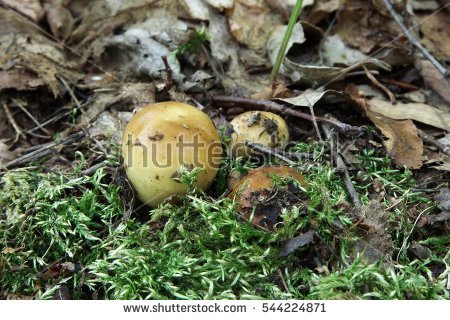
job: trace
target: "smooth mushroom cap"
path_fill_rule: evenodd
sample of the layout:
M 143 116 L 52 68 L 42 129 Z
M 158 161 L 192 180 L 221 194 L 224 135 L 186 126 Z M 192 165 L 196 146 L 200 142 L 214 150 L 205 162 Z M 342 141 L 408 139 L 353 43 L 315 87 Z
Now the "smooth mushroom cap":
M 187 191 L 187 186 L 177 181 L 181 167 L 185 167 L 189 170 L 199 166 L 204 170 L 198 175 L 195 186 L 205 190 L 210 186 L 216 175 L 221 161 L 222 149 L 218 133 L 212 121 L 205 113 L 194 107 L 186 104 L 175 102 L 162 102 L 146 106 L 135 114 L 126 127 L 122 141 L 122 153 L 127 176 L 137 192 L 138 198 L 146 204 L 152 207 L 156 207 L 165 199 L 173 195 L 184 195 Z
M 262 111 L 250 111 L 241 114 L 234 118 L 230 123 L 233 129 L 231 136 L 231 140 L 228 146 L 230 156 L 235 157 L 247 157 L 251 154 L 251 150 L 244 145 L 246 141 L 262 144 L 264 147 L 284 149 L 289 140 L 289 132 L 288 127 L 283 118 L 274 113 Z

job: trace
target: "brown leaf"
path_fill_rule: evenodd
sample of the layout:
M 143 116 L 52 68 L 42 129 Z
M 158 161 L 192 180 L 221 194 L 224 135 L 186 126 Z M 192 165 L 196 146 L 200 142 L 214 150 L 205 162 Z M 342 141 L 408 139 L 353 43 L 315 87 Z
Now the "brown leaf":
M 413 120 L 395 120 L 374 112 L 367 111 L 366 114 L 387 139 L 384 144 L 389 155 L 393 158 L 398 166 L 407 166 L 408 168 L 417 169 L 422 166 L 423 144 L 422 139 L 418 136 L 417 129 L 412 121 Z
M 422 40 L 426 47 L 428 47 L 437 57 L 441 59 L 450 60 L 450 16 L 444 10 L 439 12 L 434 12 L 431 14 L 419 14 L 417 15 L 421 22 L 420 25 L 421 31 L 424 37 Z
M 446 78 L 437 70 L 432 63 L 427 60 L 419 60 L 417 65 L 424 80 L 426 84 L 430 87 L 443 98 L 446 102 L 450 103 L 450 85 Z
M 0 91 L 7 89 L 15 89 L 19 91 L 24 90 L 31 90 L 44 85 L 44 82 L 31 72 L 21 69 L 14 69 L 6 71 L 0 71 Z
M 282 24 L 281 16 L 276 14 L 267 6 L 263 0 L 236 0 L 233 8 L 227 11 L 230 32 L 237 41 L 247 46 L 251 49 L 258 50 L 265 46 L 273 29 L 278 25 Z
M 43 18 L 45 13 L 41 5 L 40 0 L 23 0 L 19 1 L 15 0 L 2 0 L 2 3 L 9 7 L 13 8 L 24 15 L 32 19 L 33 21 L 38 22 Z
M 74 21 L 71 15 L 70 11 L 60 5 L 56 6 L 51 6 L 46 6 L 47 14 L 47 21 L 54 36 L 60 40 L 64 40 L 68 39 L 73 29 L 74 25 Z
M 368 106 L 368 110 L 385 116 L 390 118 L 399 120 L 404 119 L 410 119 L 443 129 L 450 132 L 450 113 L 436 108 L 424 103 L 401 103 L 399 102 L 394 105 L 387 101 L 375 98 L 374 98 L 367 101 Z
M 369 100 L 364 97 L 362 93 L 358 91 L 357 87 L 353 85 L 349 85 L 346 89 L 346 92 L 350 97 L 362 110 L 367 116 L 383 134 L 388 139 L 383 142 L 389 155 L 393 158 L 398 166 L 406 166 L 415 169 L 422 167 L 423 144 L 422 140 L 418 135 L 417 129 L 411 120 L 396 120 L 388 117 L 380 113 L 373 111 L 370 104 L 373 100 L 384 102 L 389 104 L 391 103 L 382 100 L 376 99 Z
M 390 234 L 386 231 L 386 227 L 388 219 L 388 213 L 382 205 L 372 200 L 369 204 L 365 205 L 355 213 L 359 221 L 356 231 L 360 237 L 353 245 L 353 253 L 361 253 L 366 261 L 373 263 L 378 262 L 380 258 L 390 259 L 393 253 L 394 246 Z

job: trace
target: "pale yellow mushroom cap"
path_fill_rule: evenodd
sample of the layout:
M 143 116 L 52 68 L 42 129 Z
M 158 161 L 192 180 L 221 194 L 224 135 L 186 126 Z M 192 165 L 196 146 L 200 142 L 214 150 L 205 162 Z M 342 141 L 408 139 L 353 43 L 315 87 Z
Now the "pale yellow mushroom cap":
M 236 116 L 230 123 L 232 127 L 233 131 L 231 135 L 231 140 L 229 144 L 229 154 L 233 157 L 248 157 L 251 153 L 248 147 L 245 146 L 245 142 L 249 141 L 254 143 L 258 143 L 268 148 L 273 148 L 284 149 L 289 140 L 289 132 L 288 127 L 283 118 L 274 113 L 262 111 L 249 111 Z
M 195 186 L 201 189 L 206 190 L 214 180 L 221 161 L 222 149 L 218 133 L 212 121 L 205 113 L 194 107 L 186 104 L 175 102 L 162 102 L 146 106 L 135 114 L 127 125 L 122 140 L 122 152 L 126 173 L 129 180 L 135 189 L 140 200 L 151 207 L 155 207 L 168 197 L 174 195 L 185 195 L 188 187 L 176 180 L 182 167 L 189 169 L 200 167 L 204 169 L 198 176 Z

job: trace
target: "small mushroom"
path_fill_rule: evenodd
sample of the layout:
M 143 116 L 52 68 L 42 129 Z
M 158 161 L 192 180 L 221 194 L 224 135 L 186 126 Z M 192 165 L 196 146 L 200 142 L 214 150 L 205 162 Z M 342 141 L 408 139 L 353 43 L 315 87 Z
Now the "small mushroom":
M 231 135 L 231 140 L 229 144 L 229 152 L 231 157 L 243 157 L 245 158 L 251 155 L 251 151 L 245 144 L 246 141 L 262 144 L 265 147 L 283 149 L 287 144 L 289 140 L 289 132 L 288 127 L 284 119 L 274 113 L 262 111 L 250 111 L 241 114 L 234 118 L 230 123 L 234 132 Z
M 179 181 L 180 172 L 183 167 L 190 171 L 199 166 L 202 170 L 197 177 L 195 187 L 205 190 L 210 186 L 216 175 L 221 161 L 222 149 L 218 133 L 212 121 L 205 113 L 194 107 L 186 104 L 175 102 L 162 102 L 149 105 L 137 112 L 126 126 L 122 141 L 122 152 L 126 173 L 129 180 L 137 192 L 138 198 L 146 204 L 152 207 L 156 207 L 166 199 L 174 195 L 184 195 L 187 191 L 187 186 Z
M 279 221 L 279 217 L 285 207 L 288 209 L 296 205 L 301 205 L 304 201 L 304 194 L 299 186 L 305 186 L 304 178 L 298 171 L 293 168 L 285 166 L 275 167 L 266 166 L 252 170 L 234 185 L 229 197 L 236 199 L 237 205 L 237 211 L 244 217 L 251 220 L 253 224 L 268 230 L 271 230 Z

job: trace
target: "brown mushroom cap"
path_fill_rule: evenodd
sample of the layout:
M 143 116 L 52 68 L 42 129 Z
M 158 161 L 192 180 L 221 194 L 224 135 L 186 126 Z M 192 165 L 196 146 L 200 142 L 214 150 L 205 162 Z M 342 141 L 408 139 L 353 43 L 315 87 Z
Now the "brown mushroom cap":
M 134 187 L 140 200 L 152 207 L 156 207 L 165 199 L 172 195 L 182 195 L 187 193 L 187 186 L 176 180 L 182 167 L 189 169 L 200 167 L 204 170 L 198 175 L 195 186 L 205 190 L 210 186 L 216 175 L 221 159 L 222 149 L 218 133 L 212 121 L 205 113 L 194 107 L 186 104 L 175 102 L 162 102 L 146 106 L 135 114 L 126 127 L 122 141 L 122 153 L 127 176 Z
M 234 118 L 230 123 L 234 131 L 231 135 L 231 140 L 229 144 L 229 152 L 232 157 L 247 157 L 251 154 L 251 150 L 245 146 L 245 142 L 248 141 L 261 144 L 265 147 L 284 149 L 289 140 L 289 132 L 288 127 L 283 118 L 274 113 L 263 111 L 250 111 L 241 114 Z
M 273 178 L 276 177 L 279 179 L 290 179 L 295 180 L 300 186 L 305 186 L 304 178 L 298 171 L 293 168 L 285 166 L 278 167 L 262 167 L 252 170 L 244 177 L 234 185 L 228 198 L 235 198 L 237 203 L 237 211 L 244 217 L 248 219 L 252 218 L 252 223 L 270 231 L 279 218 L 284 208 L 288 209 L 295 205 L 298 205 L 301 201 L 300 197 L 301 191 L 297 188 L 291 188 L 287 185 L 275 185 Z

